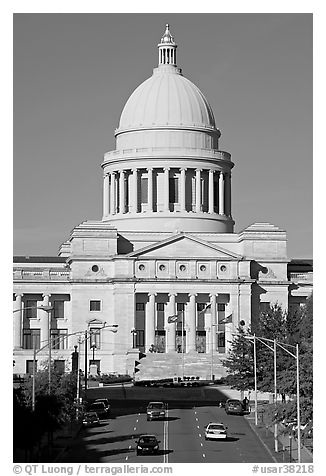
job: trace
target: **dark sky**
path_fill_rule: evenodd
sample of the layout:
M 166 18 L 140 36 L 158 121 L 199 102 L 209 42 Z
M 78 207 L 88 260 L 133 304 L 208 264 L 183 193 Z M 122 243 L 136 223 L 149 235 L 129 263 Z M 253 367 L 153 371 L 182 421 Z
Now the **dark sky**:
M 114 134 L 123 106 L 134 89 L 151 74 L 158 61 L 157 45 L 164 31 L 165 23 L 169 23 L 178 47 L 178 66 L 182 68 L 184 75 L 200 88 L 212 106 L 217 124 L 222 133 L 220 148 L 231 153 L 234 164 L 232 183 L 232 210 L 237 232 L 256 221 L 272 223 L 288 231 L 288 257 L 312 257 L 312 14 L 286 13 L 252 14 L 186 13 L 174 14 L 77 14 L 14 14 L 14 254 L 56 255 L 60 244 L 67 239 L 72 228 L 85 219 L 102 219 L 102 170 L 100 166 L 104 153 L 115 148 Z

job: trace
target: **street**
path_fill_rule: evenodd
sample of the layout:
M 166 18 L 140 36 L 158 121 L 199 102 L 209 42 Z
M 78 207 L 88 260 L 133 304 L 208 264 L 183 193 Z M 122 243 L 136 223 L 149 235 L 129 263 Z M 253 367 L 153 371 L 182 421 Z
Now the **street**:
M 169 402 L 167 416 L 164 421 L 147 421 L 146 414 L 146 402 L 142 404 L 136 401 L 127 401 L 122 408 L 114 408 L 110 419 L 102 420 L 100 427 L 83 428 L 64 455 L 62 462 L 142 463 L 252 463 L 272 462 L 272 458 L 251 429 L 244 417 L 231 415 L 227 415 L 223 409 L 214 404 L 210 405 L 205 402 L 187 403 L 180 401 Z M 135 439 L 145 433 L 155 434 L 160 441 L 160 451 L 158 455 L 150 455 L 136 456 L 136 450 Z M 204 435 L 204 426 L 213 421 L 222 422 L 228 427 L 228 440 L 206 441 Z

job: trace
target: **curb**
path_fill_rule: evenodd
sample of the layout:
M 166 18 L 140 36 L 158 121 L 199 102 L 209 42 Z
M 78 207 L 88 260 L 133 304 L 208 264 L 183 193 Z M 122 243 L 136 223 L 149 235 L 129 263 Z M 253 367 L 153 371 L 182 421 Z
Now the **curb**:
M 274 463 L 278 463 L 277 459 L 275 457 L 268 446 L 266 444 L 257 431 L 255 425 L 253 424 L 252 423 L 248 417 L 245 417 L 245 418 L 248 423 L 248 424 L 257 437 L 271 457 Z

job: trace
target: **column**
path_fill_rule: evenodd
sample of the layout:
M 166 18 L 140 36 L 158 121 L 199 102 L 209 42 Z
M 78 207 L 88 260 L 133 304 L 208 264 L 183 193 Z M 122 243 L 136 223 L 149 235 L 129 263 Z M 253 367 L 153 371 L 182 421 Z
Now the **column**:
M 124 170 L 121 170 L 119 179 L 120 183 L 119 189 L 120 193 L 119 202 L 119 212 L 121 213 L 125 213 L 125 174 Z
M 103 217 L 105 217 L 109 215 L 109 204 L 110 200 L 109 193 L 109 175 L 105 175 L 104 177 L 103 186 Z
M 231 348 L 232 335 L 233 327 L 234 329 L 233 322 L 234 317 L 232 311 L 232 306 L 231 302 L 227 303 L 227 304 L 225 308 L 225 318 L 227 321 L 225 324 L 225 350 L 226 354 L 228 354 Z M 228 321 L 227 317 L 228 318 L 230 319 Z M 230 318 L 228 317 L 231 316 Z
M 50 326 L 49 319 L 51 319 L 51 312 L 43 311 L 44 310 L 39 310 L 40 316 L 40 329 L 41 327 L 40 334 L 40 347 L 42 347 L 48 343 L 50 338 L 49 332 Z M 50 294 L 43 294 L 43 299 L 42 306 L 49 306 L 49 302 Z
M 210 169 L 209 172 L 209 203 L 208 212 L 210 213 L 214 213 L 214 170 Z
M 200 169 L 196 169 L 196 202 L 195 209 L 196 213 L 200 212 L 201 210 L 201 171 Z
M 186 210 L 186 169 L 182 168 L 180 171 L 180 206 L 181 212 L 185 212 Z
M 169 211 L 169 168 L 164 168 L 164 207 L 164 211 L 167 212 Z
M 188 352 L 196 352 L 196 294 L 190 294 L 189 297 L 188 311 L 187 320 L 187 348 Z
M 224 215 L 224 176 L 223 172 L 220 172 L 219 179 L 219 213 L 220 215 Z
M 148 171 L 148 210 L 149 212 L 153 212 L 153 168 L 149 168 Z
M 226 173 L 228 174 L 225 174 L 225 212 L 227 216 L 231 216 L 231 177 L 230 173 Z
M 138 170 L 133 168 L 132 173 L 132 211 L 135 213 L 139 212 L 138 211 Z
M 206 310 L 205 315 L 205 322 L 206 342 L 206 353 L 211 355 L 213 346 L 212 345 L 212 333 L 214 332 L 214 328 L 212 326 L 212 317 L 211 312 L 207 312 Z
M 146 306 L 146 310 L 145 333 L 145 352 L 148 352 L 152 344 L 155 344 L 155 299 L 156 293 L 149 293 L 149 300 Z
M 213 353 L 216 353 L 217 345 L 217 333 L 218 329 L 217 324 L 216 301 L 216 295 L 214 294 L 210 294 L 211 315 L 211 320 L 212 334 L 211 338 L 213 349 Z
M 110 188 L 110 211 L 111 215 L 115 214 L 116 210 L 115 205 L 115 172 L 111 172 L 110 175 L 111 179 Z
M 176 307 L 175 303 L 176 299 L 176 294 L 169 294 L 169 302 L 167 308 L 166 323 L 165 327 L 166 331 L 166 352 L 168 353 L 175 352 L 176 350 L 175 342 L 176 328 L 176 324 L 175 322 L 171 323 L 168 323 L 168 317 L 176 314 Z
M 14 349 L 17 349 L 22 347 L 22 318 L 23 314 L 22 307 L 22 298 L 23 294 L 15 294 L 16 298 L 15 305 L 16 303 L 15 310 L 15 311 L 13 315 L 13 322 L 14 334 L 13 339 Z

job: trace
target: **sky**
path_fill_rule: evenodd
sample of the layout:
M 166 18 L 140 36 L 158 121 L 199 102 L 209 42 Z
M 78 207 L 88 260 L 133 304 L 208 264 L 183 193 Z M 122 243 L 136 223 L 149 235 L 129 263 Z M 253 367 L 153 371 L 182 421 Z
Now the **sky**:
M 13 35 L 13 125 L 13 234 L 15 255 L 57 255 L 60 244 L 68 239 L 71 229 L 83 221 L 102 219 L 102 163 L 104 153 L 115 148 L 114 132 L 127 99 L 136 87 L 150 76 L 158 61 L 157 45 L 168 22 L 178 47 L 178 64 L 184 75 L 201 89 L 213 109 L 217 126 L 221 131 L 220 148 L 231 153 L 234 164 L 232 179 L 232 212 L 236 233 L 255 222 L 271 222 L 288 232 L 288 258 L 312 258 L 312 176 L 313 172 L 312 129 L 313 19 L 310 13 L 163 13 L 89 13 L 33 14 L 14 13 Z

